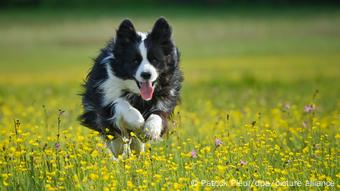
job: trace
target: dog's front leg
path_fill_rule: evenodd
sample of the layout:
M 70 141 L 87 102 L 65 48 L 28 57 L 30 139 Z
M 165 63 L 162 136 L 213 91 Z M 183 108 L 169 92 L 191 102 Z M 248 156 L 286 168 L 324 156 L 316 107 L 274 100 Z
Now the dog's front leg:
M 133 131 L 140 129 L 144 124 L 145 121 L 142 115 L 137 109 L 130 105 L 130 103 L 125 100 L 121 98 L 120 98 L 115 101 L 115 115 L 116 125 L 120 128 L 126 128 Z M 120 127 L 123 125 L 122 124 L 127 124 L 123 126 L 125 127 Z
M 157 141 L 161 140 L 161 137 L 162 133 L 166 127 L 166 119 L 164 116 L 154 113 L 147 118 L 147 119 L 145 123 L 144 128 L 143 130 L 146 138 L 150 140 Z

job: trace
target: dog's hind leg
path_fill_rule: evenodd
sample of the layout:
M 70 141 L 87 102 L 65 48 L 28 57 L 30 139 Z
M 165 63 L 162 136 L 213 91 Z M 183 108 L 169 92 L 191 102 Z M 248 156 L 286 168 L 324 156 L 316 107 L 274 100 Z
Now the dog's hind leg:
M 106 145 L 113 155 L 114 158 L 112 159 L 117 160 L 120 155 L 124 158 L 128 158 L 131 152 L 130 145 L 132 141 L 133 140 L 121 137 L 119 137 L 112 140 L 106 140 L 105 139 Z
M 128 158 L 131 152 L 130 143 L 131 145 L 132 140 L 130 137 L 129 133 L 126 129 L 126 128 L 128 124 L 122 119 L 121 119 L 117 122 L 119 126 L 118 127 L 120 130 L 120 134 L 116 134 L 115 138 L 113 140 L 109 140 L 103 136 L 102 136 L 108 147 L 114 156 L 114 159 L 117 159 L 120 155 L 124 158 Z
M 106 145 L 107 147 L 114 156 L 114 159 L 118 158 L 119 155 L 123 154 L 124 150 L 124 143 L 121 138 L 117 138 L 113 140 L 105 140 Z
M 131 140 L 130 147 L 133 153 L 138 155 L 142 152 L 144 152 L 144 150 L 145 144 L 140 140 L 136 137 L 131 137 Z

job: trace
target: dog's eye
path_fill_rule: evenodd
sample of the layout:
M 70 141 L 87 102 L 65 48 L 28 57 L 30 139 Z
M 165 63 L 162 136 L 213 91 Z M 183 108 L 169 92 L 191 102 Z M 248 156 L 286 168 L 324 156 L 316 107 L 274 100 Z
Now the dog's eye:
M 157 61 L 156 57 L 155 59 L 154 57 L 151 61 L 152 63 L 156 63 Z
M 133 62 L 133 64 L 138 64 L 139 62 L 139 60 L 138 59 L 134 59 Z

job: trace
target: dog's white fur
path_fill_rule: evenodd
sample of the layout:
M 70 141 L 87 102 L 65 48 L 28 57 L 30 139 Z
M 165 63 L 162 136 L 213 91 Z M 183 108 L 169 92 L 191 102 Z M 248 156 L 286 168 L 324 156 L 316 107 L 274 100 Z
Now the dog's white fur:
M 150 64 L 149 60 L 147 58 L 147 50 L 145 46 L 144 42 L 143 40 L 139 46 L 139 49 L 142 56 L 142 61 L 138 68 L 136 72 L 135 78 L 140 82 L 142 82 L 145 80 L 141 77 L 141 73 L 143 72 L 146 72 L 151 74 L 150 81 L 154 81 L 158 78 L 158 74 L 154 66 Z
M 117 122 L 122 120 L 127 123 L 126 129 L 127 128 L 130 130 L 135 130 L 141 128 L 144 124 L 145 121 L 141 113 L 135 108 L 129 104 L 126 100 L 122 98 L 119 98 L 114 102 L 115 106 L 115 112 L 116 110 L 114 117 L 115 118 Z M 118 127 L 120 127 L 120 124 L 117 124 Z
M 149 137 L 153 140 L 160 140 L 160 136 L 162 129 L 162 120 L 160 116 L 155 114 L 151 114 L 145 123 L 145 127 L 144 125 L 146 135 Z
M 134 93 L 139 94 L 139 89 L 137 85 L 134 80 L 123 80 L 113 75 L 111 67 L 108 62 L 105 63 L 106 70 L 108 77 L 108 79 L 103 82 L 100 86 L 100 87 L 103 92 L 104 96 L 104 100 L 102 104 L 103 106 L 114 103 L 116 99 L 120 97 L 122 88 L 123 89 L 128 89 Z

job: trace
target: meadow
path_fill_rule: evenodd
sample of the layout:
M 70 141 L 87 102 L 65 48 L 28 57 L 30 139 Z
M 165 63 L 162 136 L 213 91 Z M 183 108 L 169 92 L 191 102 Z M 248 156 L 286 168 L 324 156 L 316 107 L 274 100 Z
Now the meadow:
M 249 9 L 244 11 L 228 9 L 208 10 L 195 9 L 191 10 L 181 9 L 175 11 L 169 8 L 146 13 L 140 10 L 115 12 L 108 9 L 90 12 L 79 10 L 30 10 L 0 11 L 0 190 L 223 190 L 336 190 L 340 188 L 339 154 L 340 124 L 340 11 L 335 8 L 327 8 L 256 10 Z M 79 93 L 83 92 L 81 85 L 97 53 L 115 33 L 116 27 L 123 18 L 128 17 L 134 22 L 137 29 L 147 31 L 160 15 L 165 15 L 173 26 L 174 38 L 182 53 L 181 65 L 185 76 L 182 94 L 182 103 L 177 107 L 170 123 L 171 130 L 161 143 L 148 144 L 145 153 L 115 162 L 96 133 L 81 126 L 76 119 L 82 110 Z

